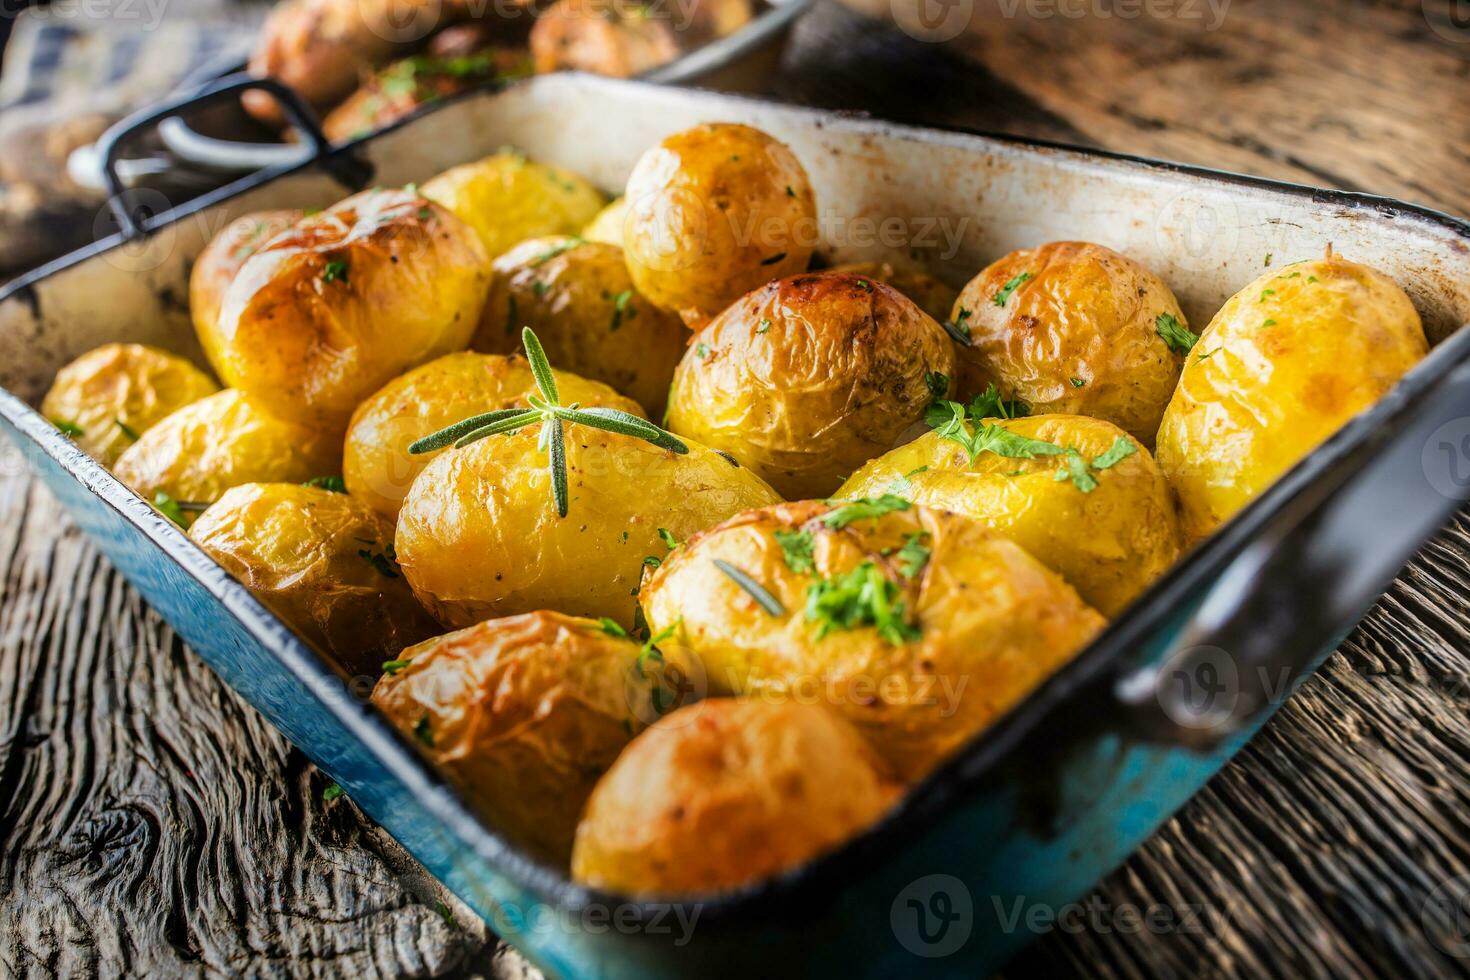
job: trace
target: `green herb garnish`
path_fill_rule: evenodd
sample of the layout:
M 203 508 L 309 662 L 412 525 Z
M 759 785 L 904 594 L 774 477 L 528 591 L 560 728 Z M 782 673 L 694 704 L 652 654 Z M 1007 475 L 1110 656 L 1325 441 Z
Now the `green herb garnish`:
M 628 307 L 634 294 L 630 288 L 619 293 L 614 299 L 614 308 L 609 329 L 613 331 L 618 330 L 624 319 L 632 319 L 636 314 L 636 309 Z
M 347 493 L 344 477 L 338 476 L 318 476 L 303 482 L 302 486 L 316 488 L 336 493 Z
M 139 433 L 119 418 L 114 416 L 114 424 L 122 433 L 126 437 L 131 441 L 135 442 L 140 438 Z
M 900 573 L 906 578 L 913 579 L 927 563 L 933 551 L 922 543 L 928 536 L 927 532 L 920 531 L 906 535 L 904 544 L 897 553 Z
M 1103 470 L 1108 469 L 1125 459 L 1138 453 L 1137 446 L 1127 437 L 1120 436 L 1110 448 L 1092 461 L 1091 466 L 1096 469 Z
M 938 399 L 944 397 L 948 392 L 950 384 L 950 378 L 942 372 L 926 372 L 925 381 L 932 398 Z
M 822 524 L 831 529 L 839 529 L 859 520 L 874 519 L 895 511 L 907 511 L 912 505 L 907 499 L 890 494 L 884 494 L 876 498 L 862 498 L 846 502 L 828 501 L 842 504 L 820 518 Z
M 569 509 L 568 482 L 565 448 L 565 424 L 572 423 L 641 439 L 657 447 L 683 455 L 689 452 L 688 446 L 676 437 L 643 418 L 616 409 L 595 407 L 583 409 L 576 405 L 560 405 L 557 385 L 544 350 L 534 331 L 527 327 L 522 329 L 522 342 L 539 394 L 528 396 L 529 408 L 496 410 L 471 417 L 416 441 L 409 446 L 410 454 L 424 454 L 452 445 L 458 448 L 497 434 L 510 434 L 537 423 L 541 424 L 540 448 L 548 453 L 553 502 L 560 517 L 566 517 Z
M 346 284 L 348 283 L 348 264 L 344 261 L 334 260 L 327 262 L 321 275 L 321 280 L 326 283 L 339 280 Z
M 335 782 L 333 782 L 324 789 L 321 795 L 322 802 L 329 803 L 343 796 L 345 792 L 340 785 Z
M 411 659 L 394 659 L 382 662 L 381 667 L 382 672 L 391 676 L 410 665 Z
M 768 266 L 776 264 L 787 258 L 787 252 L 780 252 L 761 260 L 760 266 Z
M 1081 389 L 1087 383 L 1084 379 L 1076 377 L 1071 377 L 1069 380 L 1072 387 Z
M 585 240 L 579 236 L 574 236 L 556 244 L 531 259 L 527 264 L 531 267 L 538 267 L 553 258 L 584 244 Z
M 71 438 L 78 438 L 86 435 L 85 430 L 73 422 L 57 419 L 52 419 L 51 422 L 61 433 Z
M 1269 327 L 1277 325 L 1277 321 L 1274 319 L 1267 318 L 1269 319 L 1264 320 L 1261 327 Z
M 988 418 L 1014 419 L 1029 416 L 1029 405 L 1017 399 L 1005 399 L 1001 397 L 994 383 L 990 383 L 982 393 L 974 398 L 965 409 L 972 420 L 978 421 Z
M 755 334 L 763 334 L 769 331 L 772 325 L 772 321 L 767 318 L 763 318 L 760 322 Z
M 668 549 L 672 550 L 678 547 L 681 543 L 671 532 L 661 527 L 657 529 L 658 535 Z
M 972 314 L 972 310 L 961 308 L 952 320 L 947 320 L 942 324 L 945 330 L 950 334 L 952 339 L 965 346 L 969 346 L 971 342 L 971 332 L 966 322 Z
M 813 556 L 814 540 L 810 532 L 798 529 L 796 530 L 776 530 L 773 535 L 782 552 L 783 558 L 789 569 L 798 574 L 811 574 L 814 570 L 814 561 Z
M 1092 475 L 1085 460 L 1077 450 L 1068 448 L 1061 457 L 1063 465 L 1054 475 L 1057 482 L 1071 481 L 1076 487 L 1084 493 L 1090 493 L 1097 488 L 1098 482 Z
M 774 617 L 785 616 L 786 610 L 779 600 L 763 586 L 744 571 L 720 559 L 714 559 L 714 566 L 734 582 L 752 598 L 765 612 Z
M 607 617 L 600 617 L 599 622 L 601 630 L 608 635 L 618 638 L 628 639 L 629 635 L 625 629 L 615 621 Z
M 389 543 L 382 552 L 377 552 L 370 549 L 358 549 L 358 556 L 368 563 L 380 574 L 387 578 L 394 579 L 399 578 L 399 573 L 396 567 L 396 554 L 393 543 Z
M 1007 430 L 996 424 L 978 424 L 975 432 L 971 432 L 967 423 L 967 408 L 956 402 L 938 402 L 930 407 L 925 419 L 940 437 L 957 443 L 965 448 L 972 464 L 979 454 L 986 451 L 1011 458 L 1031 458 L 1060 455 L 1067 451 L 1055 444 L 1027 437 Z
M 180 527 L 187 527 L 187 523 L 183 509 L 179 502 L 163 491 L 157 491 L 153 500 L 153 506 Z
M 993 296 L 993 304 L 998 307 L 1004 307 L 1012 294 L 1022 285 L 1033 277 L 1030 272 L 1022 272 L 1010 280 Z
M 414 736 L 423 744 L 428 747 L 434 747 L 434 739 L 430 724 L 429 716 L 425 713 L 416 724 L 413 730 Z
M 808 586 L 804 613 L 806 621 L 818 624 L 816 637 L 819 641 L 834 630 L 852 630 L 870 626 L 876 629 L 880 638 L 893 645 L 901 645 L 921 638 L 918 627 L 906 621 L 904 603 L 898 599 L 899 588 L 872 561 L 866 561 L 842 575 L 815 582 Z
M 710 349 L 707 344 L 703 342 L 700 342 L 695 345 L 694 352 L 701 359 L 705 358 L 710 354 Z
M 1168 313 L 1164 313 L 1157 316 L 1155 324 L 1157 333 L 1170 349 L 1176 353 L 1187 354 L 1199 340 L 1199 336 L 1191 331 L 1173 315 Z

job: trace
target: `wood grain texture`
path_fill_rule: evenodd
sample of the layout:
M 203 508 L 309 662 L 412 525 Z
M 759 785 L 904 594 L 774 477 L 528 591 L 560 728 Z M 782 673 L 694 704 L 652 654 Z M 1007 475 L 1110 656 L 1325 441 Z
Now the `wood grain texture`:
M 0 975 L 474 976 L 528 970 L 460 909 L 453 928 L 436 911 L 444 893 L 346 801 L 321 802 L 322 777 L 182 647 L 13 464 L 0 469 Z M 1470 878 L 1470 756 L 1470 521 L 1464 515 L 1415 561 L 1347 643 L 1211 785 L 1083 903 L 1082 928 L 1046 932 L 1005 973 L 1014 976 L 1434 976 L 1468 972 L 1462 934 L 1431 899 L 1446 884 Z M 1461 213 L 1470 211 L 1470 50 L 1429 30 L 1418 0 L 1235 0 L 1218 31 L 1176 21 L 999 17 L 995 0 L 977 0 L 973 31 L 941 49 L 829 4 L 802 24 L 773 90 L 780 97 L 909 121 L 1013 132 L 1400 196 Z M 1135 928 L 1127 910 L 1172 909 L 1175 925 L 1162 931 Z

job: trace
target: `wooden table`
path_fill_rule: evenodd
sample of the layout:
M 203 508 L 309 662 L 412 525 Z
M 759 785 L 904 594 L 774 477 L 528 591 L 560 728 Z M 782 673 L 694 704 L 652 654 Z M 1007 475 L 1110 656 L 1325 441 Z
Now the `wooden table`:
M 518 974 L 527 970 L 345 799 L 323 802 L 324 777 L 209 673 L 96 554 L 9 450 L 0 467 L 0 976 L 98 975 L 451 976 Z M 1116 975 L 1443 975 L 1470 967 L 1470 934 L 1431 913 L 1470 891 L 1470 520 L 1463 517 L 1425 550 L 1339 652 L 1225 771 L 1072 917 L 1037 940 L 1008 973 Z M 899 119 L 1000 130 L 1398 196 L 1462 214 L 1470 212 L 1470 32 L 1431 27 L 1417 2 L 1233 2 L 1217 30 L 1183 16 L 1137 18 L 1002 17 L 1001 10 L 1056 10 L 1049 0 L 977 0 L 974 29 L 943 49 L 833 7 L 807 19 L 773 88 L 777 96 Z M 1168 908 L 1189 924 L 1159 933 L 1139 928 L 1132 909 Z M 1139 9 L 1090 0 L 1086 10 Z

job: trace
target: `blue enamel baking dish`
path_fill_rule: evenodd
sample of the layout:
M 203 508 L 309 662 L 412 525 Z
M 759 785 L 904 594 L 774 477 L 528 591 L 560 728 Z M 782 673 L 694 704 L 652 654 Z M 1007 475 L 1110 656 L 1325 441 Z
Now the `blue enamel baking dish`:
M 262 172 L 181 207 L 135 197 L 117 204 L 127 231 L 30 274 L 0 291 L 0 410 L 4 428 L 81 526 L 202 657 L 435 874 L 547 973 L 566 977 L 785 974 L 971 976 L 999 965 L 1029 938 L 1036 909 L 1054 911 L 1079 898 L 1198 790 L 1346 634 L 1409 558 L 1470 495 L 1470 330 L 1470 224 L 1409 205 L 1149 161 L 961 133 L 921 130 L 731 97 L 561 74 L 455 100 L 421 117 L 292 169 Z M 1350 424 L 1174 569 L 1076 659 L 926 781 L 878 826 L 809 866 L 734 893 L 676 902 L 628 901 L 573 885 L 563 871 L 520 855 L 478 818 L 365 701 L 368 681 L 340 677 L 175 528 L 78 450 L 33 409 L 59 365 L 102 341 L 139 340 L 199 357 L 186 307 L 188 267 L 204 243 L 234 215 L 266 207 L 323 206 L 357 185 L 415 181 L 509 143 L 617 189 L 642 149 L 670 132 L 711 119 L 753 123 L 790 144 L 809 168 L 821 207 L 828 259 L 849 261 L 907 252 L 957 283 L 1006 250 L 1060 238 L 1092 239 L 1130 253 L 1167 279 L 1197 324 L 1264 267 L 1320 255 L 1325 246 L 1394 275 L 1418 306 L 1436 349 L 1393 392 Z M 234 97 L 234 82 L 216 86 L 215 97 Z

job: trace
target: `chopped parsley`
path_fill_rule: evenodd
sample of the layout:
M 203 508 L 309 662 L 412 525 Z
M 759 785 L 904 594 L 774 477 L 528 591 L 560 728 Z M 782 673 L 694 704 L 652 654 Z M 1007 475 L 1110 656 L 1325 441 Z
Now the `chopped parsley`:
M 1079 389 L 1085 386 L 1086 382 L 1084 379 L 1076 377 L 1071 377 L 1069 380 L 1072 387 Z
M 398 578 L 399 574 L 396 567 L 397 560 L 394 545 L 390 542 L 381 553 L 366 549 L 359 549 L 357 554 L 383 576 L 392 579 Z
M 303 482 L 302 486 L 316 488 L 336 493 L 347 493 L 344 477 L 338 476 L 318 476 Z
M 1271 327 L 1277 325 L 1277 320 L 1269 318 L 1262 322 L 1262 327 Z
M 643 560 L 643 565 L 655 569 L 659 568 L 662 564 L 662 560 L 656 556 L 648 555 Z
M 1033 277 L 1030 272 L 1022 272 L 1010 280 L 993 296 L 993 304 L 998 307 L 1004 307 L 1011 296 L 1018 288 Z
M 424 745 L 428 747 L 434 747 L 434 739 L 428 714 L 424 714 L 416 724 L 413 730 L 414 736 Z
M 553 258 L 584 244 L 584 239 L 579 236 L 574 236 L 556 244 L 531 259 L 528 264 L 531 267 L 538 267 Z
M 599 622 L 601 630 L 608 635 L 617 638 L 628 639 L 629 635 L 625 629 L 615 621 L 607 617 L 600 617 Z
M 634 667 L 640 677 L 645 676 L 646 671 L 645 664 L 650 660 L 663 662 L 664 658 L 657 645 L 672 638 L 676 631 L 676 625 L 670 625 L 647 639 L 642 645 L 635 661 Z
M 412 660 L 404 658 L 384 661 L 381 665 L 382 672 L 391 676 L 408 666 Z
M 1264 302 L 1269 297 L 1275 295 L 1275 290 L 1271 289 L 1264 289 L 1260 295 L 1259 301 Z
M 926 372 L 925 381 L 931 396 L 936 399 L 943 398 L 948 392 L 950 384 L 949 376 L 941 372 Z
M 545 281 L 537 280 L 531 284 L 531 289 L 534 296 L 539 299 L 544 298 L 549 287 Z
M 742 589 L 768 614 L 774 617 L 784 616 L 786 612 L 784 605 L 763 586 L 748 574 L 734 565 L 719 559 L 713 559 L 715 567 Z
M 1201 352 L 1196 356 L 1196 360 L 1199 361 L 1207 360 L 1223 348 L 1218 346 L 1215 348 L 1206 352 Z
M 1090 493 L 1097 488 L 1098 483 L 1089 470 L 1088 465 L 1079 452 L 1069 447 L 1061 457 L 1063 466 L 1056 471 L 1055 478 L 1057 482 L 1071 481 L 1076 487 L 1084 493 Z
M 619 293 L 614 299 L 614 307 L 609 330 L 614 331 L 619 329 L 624 319 L 632 319 L 636 314 L 636 309 L 630 307 L 629 304 L 634 294 L 630 288 Z
M 1171 350 L 1177 353 L 1186 354 L 1191 350 L 1199 340 L 1199 336 L 1191 331 L 1176 317 L 1168 313 L 1162 313 L 1156 319 L 1156 332 Z
M 86 435 L 85 430 L 73 422 L 59 419 L 52 419 L 51 422 L 61 433 L 71 438 L 78 438 Z
M 1125 459 L 1137 454 L 1137 446 L 1127 437 L 1119 436 L 1112 447 L 1094 459 L 1091 464 L 1093 468 L 1101 470 L 1108 469 Z
M 700 342 L 695 345 L 695 352 L 698 357 L 702 359 L 706 358 L 710 354 L 710 349 L 707 344 L 703 342 Z
M 127 424 L 117 417 L 114 417 L 114 424 L 122 433 L 126 437 L 130 440 L 136 442 L 140 437 L 138 432 Z
M 794 190 L 791 185 L 787 185 L 785 189 L 786 195 L 790 198 L 795 198 L 796 194 Z
M 343 796 L 345 792 L 338 783 L 333 782 L 324 789 L 321 796 L 323 802 L 329 803 Z
M 813 556 L 814 540 L 810 532 L 799 530 L 778 530 L 774 532 L 774 538 L 781 549 L 784 561 L 790 570 L 798 574 L 811 574 L 814 570 L 814 561 Z
M 1263 266 L 1269 267 L 1272 261 L 1273 253 L 1266 253 L 1264 259 Z
M 908 510 L 912 506 L 909 501 L 892 494 L 884 494 L 876 498 L 861 498 L 846 502 L 830 501 L 841 505 L 820 518 L 822 524 L 831 529 L 840 529 L 858 520 L 875 519 L 891 512 Z
M 989 383 L 983 393 L 974 397 L 965 410 L 972 420 L 978 421 L 988 418 L 1013 419 L 1028 416 L 1030 407 L 1020 400 L 1012 399 L 1008 400 L 1001 397 L 994 383 Z M 926 415 L 926 423 L 935 428 L 944 423 L 951 415 L 950 402 L 937 402 L 930 405 Z
M 904 603 L 898 599 L 899 588 L 871 561 L 865 561 L 844 574 L 812 583 L 806 591 L 805 620 L 817 624 L 816 638 L 820 640 L 833 631 L 873 627 L 881 638 L 890 644 L 899 645 L 919 639 L 920 629 L 906 620 Z
M 763 318 L 760 322 L 755 334 L 763 334 L 769 331 L 772 325 L 772 321 L 768 318 Z
M 888 492 L 897 495 L 902 495 L 912 489 L 911 477 L 920 473 L 927 471 L 929 467 L 925 465 L 916 468 L 901 476 L 895 479 L 889 488 Z
M 321 276 L 321 280 L 326 283 L 340 280 L 345 284 L 349 283 L 348 274 L 348 265 L 345 261 L 337 260 L 327 261 Z
M 437 901 L 435 908 L 437 913 L 449 928 L 458 929 L 458 924 L 451 909 L 442 901 Z
M 187 527 L 187 521 L 181 505 L 169 495 L 162 491 L 157 491 L 152 504 L 165 516 L 181 527 Z
M 922 543 L 928 538 L 927 532 L 920 531 L 906 535 L 904 544 L 897 553 L 900 573 L 907 579 L 912 579 L 919 574 L 927 563 L 933 551 Z
M 966 322 L 972 314 L 972 310 L 961 308 L 953 318 L 944 322 L 943 326 L 955 341 L 968 347 L 971 342 L 971 332 Z
M 872 283 L 865 279 L 859 278 L 856 281 L 856 285 L 865 292 L 873 293 L 873 288 Z
M 661 527 L 657 529 L 658 535 L 668 549 L 672 550 L 680 546 L 681 542 L 667 529 Z
M 1063 447 L 1041 440 L 1034 439 L 1009 431 L 996 424 L 979 424 L 974 434 L 968 428 L 966 407 L 956 402 L 939 402 L 930 407 L 925 419 L 941 437 L 957 443 L 965 448 L 972 463 L 979 454 L 986 451 L 1011 458 L 1031 458 L 1060 455 L 1066 451 Z

